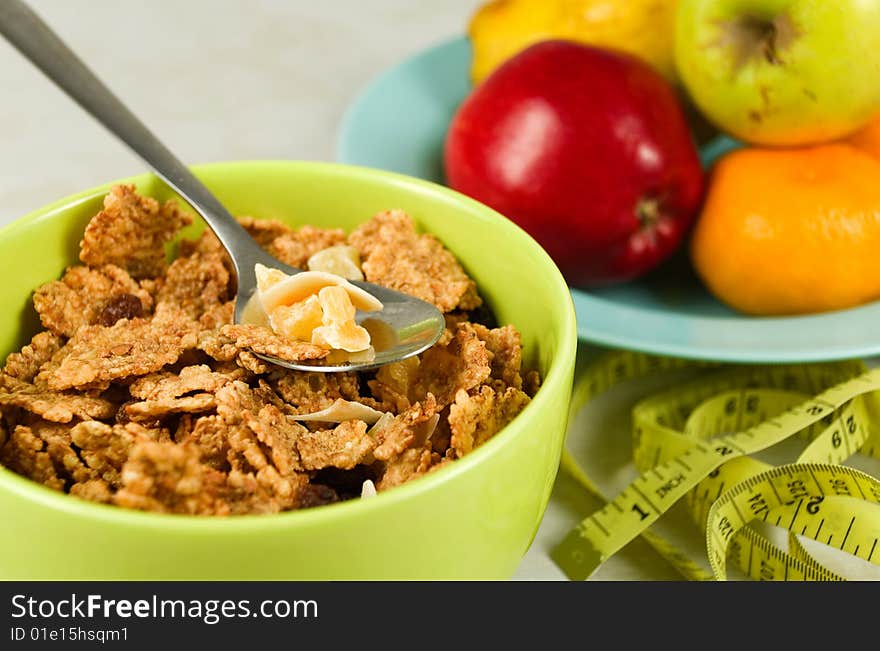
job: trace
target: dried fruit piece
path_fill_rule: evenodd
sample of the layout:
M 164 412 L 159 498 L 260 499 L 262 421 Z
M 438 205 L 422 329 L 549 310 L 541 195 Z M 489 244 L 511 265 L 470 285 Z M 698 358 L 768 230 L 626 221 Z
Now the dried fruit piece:
M 401 361 L 386 365 L 380 368 L 373 380 L 368 383 L 375 397 L 384 403 L 391 405 L 393 410 L 398 413 L 408 409 L 411 403 L 409 396 L 414 392 L 414 386 L 416 382 L 421 360 L 417 357 L 412 357 Z
M 363 483 L 361 493 L 361 498 L 363 499 L 373 497 L 377 494 L 376 488 L 372 480 L 367 479 Z
M 278 333 L 296 340 L 307 341 L 312 341 L 312 334 L 314 330 L 322 325 L 323 311 L 317 296 L 311 296 L 307 299 L 291 305 L 280 305 L 273 310 L 269 318 L 272 329 Z
M 273 286 L 286 279 L 289 276 L 279 269 L 268 267 L 259 263 L 255 265 L 255 276 L 257 284 L 257 288 L 260 292 L 264 292 Z
M 154 278 L 161 275 L 165 268 L 165 244 L 170 241 L 179 229 L 191 223 L 191 217 L 182 212 L 175 201 L 169 201 L 161 205 L 154 199 L 137 195 L 134 185 L 118 185 L 111 188 L 104 200 L 104 209 L 92 218 L 86 228 L 83 239 L 80 244 L 80 260 L 92 268 L 112 264 L 127 270 L 133 278 Z
M 364 277 L 361 267 L 360 257 L 356 248 L 348 245 L 338 245 L 321 250 L 310 257 L 307 262 L 307 270 L 325 272 L 337 275 L 349 280 L 363 281 Z
M 319 411 L 291 416 L 291 419 L 306 422 L 327 422 L 340 423 L 350 420 L 360 420 L 370 425 L 375 423 L 383 416 L 383 412 L 381 412 L 361 403 L 340 399 L 336 400 L 328 407 Z
M 308 484 L 302 491 L 299 497 L 298 508 L 303 509 L 326 505 L 340 501 L 340 498 L 336 491 L 326 485 L 318 484 Z
M 368 293 L 339 276 L 330 273 L 311 271 L 288 276 L 279 270 L 256 264 L 255 269 L 259 302 L 263 313 L 258 319 L 255 314 L 247 319 L 254 325 L 262 325 L 264 318 L 275 333 L 293 340 L 307 341 L 323 347 L 355 353 L 368 350 L 370 346 L 370 333 L 355 322 L 356 308 L 366 311 L 382 310 L 382 303 Z
M 371 345 L 361 351 L 349 352 L 345 350 L 333 349 L 322 361 L 323 365 L 336 366 L 343 366 L 353 364 L 365 364 L 372 363 L 376 358 L 376 349 Z
M 108 327 L 113 325 L 121 319 L 131 319 L 143 316 L 144 312 L 142 300 L 133 294 L 125 293 L 113 297 L 107 302 L 99 313 L 95 321 L 98 325 L 102 325 Z
M 305 300 L 311 296 L 317 295 L 322 288 L 338 286 L 344 289 L 355 307 L 366 312 L 378 311 L 382 309 L 382 303 L 366 291 L 339 276 L 325 272 L 307 271 L 277 279 L 277 273 L 284 273 L 256 264 L 254 269 L 258 279 L 262 276 L 265 289 L 260 289 L 259 298 L 265 312 L 271 317 L 273 310 L 280 305 L 291 305 Z
M 318 298 L 322 311 L 322 326 L 313 330 L 311 339 L 313 343 L 337 350 L 343 350 L 349 352 L 357 352 L 365 350 L 370 347 L 370 334 L 366 329 L 356 323 L 355 318 L 356 310 L 350 299 L 348 292 L 343 287 L 323 287 L 318 294 Z

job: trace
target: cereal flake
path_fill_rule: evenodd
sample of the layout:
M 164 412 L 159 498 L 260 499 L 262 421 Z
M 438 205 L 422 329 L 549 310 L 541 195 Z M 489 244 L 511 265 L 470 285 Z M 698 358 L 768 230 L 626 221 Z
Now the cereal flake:
M 290 234 L 294 231 L 290 226 L 276 219 L 258 219 L 251 216 L 240 216 L 236 220 L 260 246 L 264 248 L 269 247 L 276 238 Z
M 164 281 L 157 294 L 157 303 L 169 303 L 175 305 L 193 319 L 197 320 L 210 310 L 222 309 L 230 297 L 230 285 L 231 275 L 225 264 L 223 255 L 218 253 L 206 254 L 197 252 L 188 257 L 181 257 L 174 260 L 167 270 Z
M 51 364 L 37 375 L 36 381 L 45 381 L 50 389 L 57 390 L 106 386 L 110 381 L 127 377 L 144 375 L 160 370 L 164 365 L 175 363 L 185 349 L 196 347 L 197 341 L 197 325 L 181 313 L 171 310 L 162 310 L 152 319 L 122 319 L 111 327 L 95 326 L 83 326 L 52 359 L 61 358 L 57 366 Z
M 411 295 L 432 303 L 445 313 L 455 309 L 469 310 L 478 307 L 482 302 L 477 293 L 474 281 L 469 278 L 455 258 L 434 235 L 416 233 L 412 220 L 403 210 L 393 210 L 380 213 L 353 231 L 348 241 L 360 251 L 362 258 L 362 270 L 367 280 Z
M 104 200 L 104 209 L 91 219 L 85 230 L 80 246 L 80 260 L 92 268 L 112 264 L 127 270 L 133 278 L 154 278 L 161 275 L 165 268 L 165 244 L 170 241 L 180 228 L 191 223 L 191 217 L 181 211 L 175 201 L 168 201 L 161 205 L 153 198 L 140 196 L 133 185 L 117 185 L 112 188 Z
M 129 391 L 132 396 L 144 400 L 160 400 L 177 398 L 186 394 L 199 391 L 213 394 L 221 387 L 233 380 L 242 377 L 244 372 L 239 369 L 230 373 L 215 372 L 206 364 L 183 367 L 178 373 L 167 371 L 147 375 L 136 380 L 131 384 Z
M 44 284 L 34 292 L 33 303 L 44 327 L 62 336 L 71 337 L 81 326 L 94 324 L 111 325 L 121 317 L 133 318 L 148 314 L 152 308 L 153 300 L 149 292 L 145 290 L 122 268 L 109 264 L 95 270 L 81 265 L 68 268 L 61 280 Z
M 149 441 L 136 443 L 132 448 L 121 472 L 122 488 L 111 498 L 114 504 L 136 509 L 164 512 L 192 514 L 214 514 L 222 507 L 219 499 L 225 485 L 225 476 L 201 463 L 196 445 Z
M 134 445 L 140 442 L 148 442 L 168 439 L 167 431 L 146 428 L 135 423 L 109 425 L 98 421 L 84 421 L 74 426 L 70 431 L 70 439 L 81 449 L 80 456 L 87 466 L 96 473 L 98 478 L 117 488 L 121 482 L 120 473 Z
M 379 460 L 386 461 L 400 454 L 415 443 L 421 446 L 433 431 L 433 426 L 436 426 L 437 405 L 433 395 L 429 394 L 422 403 L 417 403 L 393 419 L 385 426 L 373 433 L 378 445 L 373 452 L 374 457 Z
M 294 267 L 306 270 L 309 258 L 319 251 L 336 245 L 345 244 L 346 238 L 345 232 L 340 229 L 326 229 L 305 225 L 295 231 L 282 234 L 276 237 L 265 247 L 269 253 L 282 262 Z
M 285 401 L 294 407 L 297 413 L 310 413 L 320 411 L 328 407 L 338 399 L 360 401 L 360 393 L 358 376 L 352 372 L 328 373 L 299 371 L 280 369 L 273 372 L 269 378 L 270 385 Z
M 523 389 L 523 379 L 521 375 L 522 359 L 522 347 L 520 334 L 511 324 L 500 328 L 490 329 L 480 324 L 471 323 L 467 325 L 486 346 L 490 356 L 491 377 L 502 382 L 505 386 Z
M 362 462 L 375 447 L 376 443 L 367 433 L 367 423 L 352 420 L 344 422 L 331 430 L 321 430 L 314 432 L 306 431 L 297 438 L 296 445 L 303 467 L 308 470 L 317 470 L 328 467 L 350 469 Z
M 376 489 L 380 492 L 402 484 L 423 475 L 430 470 L 432 466 L 440 462 L 440 456 L 432 451 L 429 446 L 409 448 L 384 465 L 381 477 L 376 485 Z
M 52 422 L 69 423 L 75 418 L 84 419 L 103 419 L 112 418 L 116 412 L 116 404 L 103 398 L 73 393 L 62 393 L 46 390 L 15 379 L 10 376 L 5 376 L 0 384 L 0 407 L 19 407 Z
M 440 410 L 453 401 L 457 392 L 461 390 L 467 391 L 485 382 L 490 375 L 489 354 L 484 343 L 479 339 L 474 331 L 465 325 L 460 325 L 449 343 L 445 346 L 435 345 L 423 354 L 417 364 L 407 360 L 381 368 L 374 379 L 368 383 L 375 397 L 381 401 L 387 401 L 403 409 L 432 393 Z
M 287 361 L 294 362 L 313 360 L 323 358 L 329 353 L 329 349 L 306 342 L 296 341 L 277 335 L 268 327 L 251 324 L 225 325 L 221 330 L 221 334 L 232 339 L 238 349 L 266 355 Z
M 519 389 L 510 387 L 501 393 L 488 386 L 483 386 L 477 394 L 471 395 L 464 391 L 458 392 L 454 403 L 450 406 L 449 421 L 452 434 L 451 445 L 457 456 L 461 457 L 488 440 L 520 413 L 529 401 L 529 397 Z
M 55 490 L 64 490 L 64 480 L 58 476 L 49 454 L 45 449 L 45 442 L 33 433 L 29 426 L 17 425 L 0 451 L 0 462 L 11 470 Z
M 37 374 L 41 366 L 50 361 L 55 354 L 59 351 L 64 342 L 61 337 L 49 331 L 43 331 L 34 336 L 29 344 L 19 352 L 8 355 L 3 373 L 22 382 L 31 382 Z

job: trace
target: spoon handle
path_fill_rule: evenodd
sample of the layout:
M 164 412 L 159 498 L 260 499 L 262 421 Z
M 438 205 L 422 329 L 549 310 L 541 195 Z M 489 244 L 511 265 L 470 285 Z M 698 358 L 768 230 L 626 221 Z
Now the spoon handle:
M 1 0 L 0 5 L 0 33 L 30 61 L 100 123 L 137 153 L 166 183 L 180 194 L 206 221 L 236 261 L 247 258 L 246 252 L 241 250 L 251 238 L 216 198 L 89 69 L 45 23 L 22 0 Z

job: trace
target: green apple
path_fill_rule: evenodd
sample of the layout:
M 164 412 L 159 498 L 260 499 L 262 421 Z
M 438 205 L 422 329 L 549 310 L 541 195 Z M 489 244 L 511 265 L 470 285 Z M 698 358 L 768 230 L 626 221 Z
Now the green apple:
M 699 110 L 720 129 L 748 143 L 767 145 L 800 145 L 835 139 L 855 131 L 880 111 L 880 0 L 680 0 L 676 20 L 676 63 L 681 79 Z

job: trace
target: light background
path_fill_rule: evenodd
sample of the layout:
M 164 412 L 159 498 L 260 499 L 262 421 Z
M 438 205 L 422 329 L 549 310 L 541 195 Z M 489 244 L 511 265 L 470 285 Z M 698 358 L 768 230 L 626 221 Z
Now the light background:
M 338 123 L 351 100 L 377 73 L 418 51 L 462 32 L 478 0 L 149 0 L 32 0 L 31 4 L 105 82 L 186 163 L 244 159 L 333 159 Z M 6 44 L 0 45 L 0 225 L 69 194 L 113 179 L 143 172 L 145 166 Z M 600 506 L 562 474 L 538 535 L 515 577 L 528 580 L 563 579 L 547 552 L 580 519 Z M 679 577 L 643 543 L 637 541 L 600 568 L 594 579 L 675 579 Z M 629 436 L 622 425 L 607 432 L 625 443 Z M 598 410 L 590 421 L 609 427 Z

